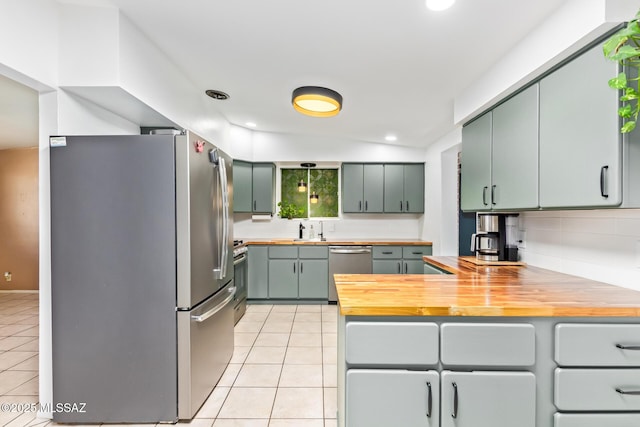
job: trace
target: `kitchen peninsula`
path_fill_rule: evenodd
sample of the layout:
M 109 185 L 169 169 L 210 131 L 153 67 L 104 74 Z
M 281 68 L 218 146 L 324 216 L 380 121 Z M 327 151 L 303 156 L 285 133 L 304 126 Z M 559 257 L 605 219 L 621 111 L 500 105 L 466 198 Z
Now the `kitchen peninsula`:
M 338 425 L 345 427 L 377 426 L 504 427 L 588 427 L 603 426 L 628 427 L 640 424 L 640 292 L 529 266 L 476 266 L 457 257 L 425 257 L 425 263 L 451 274 L 402 275 L 336 275 L 336 280 L 340 309 L 338 331 Z

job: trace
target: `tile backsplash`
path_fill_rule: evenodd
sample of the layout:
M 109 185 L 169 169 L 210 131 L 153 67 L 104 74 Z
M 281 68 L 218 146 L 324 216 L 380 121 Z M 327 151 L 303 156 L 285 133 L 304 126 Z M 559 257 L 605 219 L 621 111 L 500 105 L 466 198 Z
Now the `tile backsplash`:
M 524 248 L 520 249 L 521 259 L 531 265 L 634 289 L 640 290 L 640 210 L 613 209 L 609 210 L 524 212 L 520 214 L 520 230 L 524 232 Z

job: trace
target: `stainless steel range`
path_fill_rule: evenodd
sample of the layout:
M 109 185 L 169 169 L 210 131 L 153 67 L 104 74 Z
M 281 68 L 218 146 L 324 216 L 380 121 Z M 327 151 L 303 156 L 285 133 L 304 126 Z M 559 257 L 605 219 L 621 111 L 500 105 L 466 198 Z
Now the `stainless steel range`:
M 248 248 L 244 246 L 242 240 L 234 240 L 233 258 L 234 268 L 234 279 L 236 290 L 234 301 L 234 322 L 237 323 L 242 317 L 246 311 L 247 288 L 248 272 L 248 265 L 247 261 L 248 253 Z

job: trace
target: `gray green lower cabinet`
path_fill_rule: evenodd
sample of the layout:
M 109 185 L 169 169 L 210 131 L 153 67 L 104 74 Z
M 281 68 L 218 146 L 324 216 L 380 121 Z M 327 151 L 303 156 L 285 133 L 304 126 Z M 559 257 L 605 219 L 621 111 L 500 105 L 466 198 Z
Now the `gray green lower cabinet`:
M 340 316 L 338 324 L 338 423 L 341 427 L 410 426 L 474 427 L 640 427 L 640 317 L 532 317 Z M 427 416 L 429 400 L 432 406 L 431 417 Z
M 441 427 L 536 427 L 536 382 L 535 375 L 530 372 L 492 372 L 486 371 L 463 372 L 443 371 L 441 375 L 442 389 L 441 399 L 442 404 Z
M 576 414 L 556 413 L 554 417 L 554 427 L 636 427 L 640 426 L 640 414 L 625 413 L 623 414 Z
M 423 256 L 432 254 L 432 246 L 374 246 L 372 250 L 372 274 L 424 274 L 424 267 Z
M 248 251 L 248 275 L 247 298 L 250 299 L 264 299 L 268 298 L 268 261 L 268 246 L 249 246 Z
M 346 381 L 347 392 L 346 399 L 349 409 L 346 425 L 350 427 L 391 427 L 395 426 L 410 427 L 439 427 L 439 421 L 439 375 L 437 371 L 416 371 L 381 369 L 352 369 L 347 372 Z
M 249 246 L 249 276 L 248 299 L 259 300 L 277 299 L 284 300 L 328 300 L 328 248 L 325 246 L 305 247 L 274 245 L 272 246 Z

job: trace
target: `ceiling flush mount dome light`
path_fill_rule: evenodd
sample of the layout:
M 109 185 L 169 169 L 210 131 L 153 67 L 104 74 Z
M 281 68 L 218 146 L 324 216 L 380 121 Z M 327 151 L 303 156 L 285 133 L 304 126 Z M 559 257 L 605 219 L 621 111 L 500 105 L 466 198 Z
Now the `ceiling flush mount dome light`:
M 455 0 L 426 0 L 426 5 L 428 9 L 435 11 L 439 11 L 444 10 L 449 8 L 454 4 Z
M 297 111 L 303 114 L 315 117 L 330 117 L 338 114 L 342 107 L 342 96 L 337 92 L 327 88 L 310 86 L 304 86 L 294 90 L 292 96 L 292 104 Z

